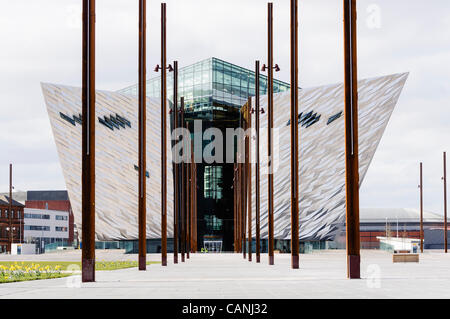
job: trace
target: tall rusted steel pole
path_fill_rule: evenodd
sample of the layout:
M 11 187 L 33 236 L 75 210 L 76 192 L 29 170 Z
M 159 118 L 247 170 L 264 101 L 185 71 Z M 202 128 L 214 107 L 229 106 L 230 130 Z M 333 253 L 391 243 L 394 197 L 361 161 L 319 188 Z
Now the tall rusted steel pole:
M 8 213 L 9 221 L 9 235 L 8 233 L 9 239 L 9 251 L 11 254 L 13 241 L 13 236 L 12 217 L 12 164 L 10 164 L 9 169 L 9 215 Z
M 248 100 L 247 116 L 248 122 L 248 129 L 250 129 L 250 133 L 247 138 L 248 142 L 248 152 L 247 171 L 248 177 L 247 179 L 248 197 L 247 201 L 248 205 L 247 211 L 248 219 L 248 260 L 250 263 L 252 260 L 252 168 L 252 159 L 251 152 L 252 148 L 251 144 L 252 136 L 251 132 L 252 126 L 252 101 L 250 97 Z
M 345 146 L 346 168 L 346 230 L 347 252 L 347 276 L 351 279 L 356 279 L 360 278 L 360 242 L 359 219 L 359 175 L 358 142 L 358 104 L 357 49 L 356 6 L 356 0 L 344 0 L 344 46 L 345 68 Z
M 138 95 L 139 111 L 139 184 L 138 212 L 139 232 L 139 251 L 138 262 L 139 270 L 146 270 L 146 255 L 147 251 L 146 244 L 146 0 L 140 0 L 139 3 L 139 81 L 138 85 L 139 89 Z
M 419 187 L 420 191 L 420 245 L 421 253 L 423 253 L 423 248 L 424 250 L 423 243 L 424 238 L 423 227 L 423 165 L 421 161 L 420 166 L 420 183 Z
M 255 208 L 255 227 L 256 255 L 256 262 L 259 263 L 260 261 L 260 134 L 259 129 L 260 121 L 259 123 L 260 109 L 260 84 L 259 80 L 260 74 L 260 62 L 256 60 L 255 65 L 255 118 L 256 140 L 256 149 L 255 182 L 255 193 L 256 197 Z
M 95 124 L 96 120 L 95 111 L 95 10 L 95 0 L 83 0 L 83 27 L 82 36 L 83 40 L 82 77 L 82 179 L 82 282 L 95 282 Z
M 192 253 L 196 253 L 198 249 L 197 240 L 197 165 L 195 161 L 193 163 L 194 172 L 193 175 L 193 216 L 192 221 L 193 225 L 192 240 L 193 245 L 192 246 Z
M 237 229 L 238 249 L 238 253 L 242 252 L 241 251 L 242 241 L 241 243 L 242 236 L 241 231 L 242 227 L 241 218 L 241 206 L 242 208 L 241 201 L 241 163 L 240 165 L 241 151 L 239 147 L 238 148 L 238 152 L 237 173 L 237 181 L 236 179 L 237 187 Z
M 291 0 L 291 68 L 291 151 L 291 266 L 294 270 L 299 268 L 299 184 L 299 162 L 298 153 L 299 149 L 298 118 L 298 0 Z
M 190 260 L 190 226 L 191 204 L 191 164 L 189 160 L 186 166 L 186 177 L 187 175 L 186 182 L 186 225 L 185 230 L 186 228 L 186 236 L 185 240 L 186 246 L 186 258 Z M 190 142 L 190 153 L 189 155 L 191 159 L 192 155 L 192 142 Z M 186 128 L 188 128 L 188 124 L 186 121 Z
M 186 250 L 185 239 L 186 224 L 185 226 L 186 204 L 185 187 L 186 171 L 185 167 L 186 165 L 184 161 L 185 157 L 183 153 L 183 160 L 180 165 L 181 174 L 180 187 L 180 194 L 181 198 L 180 205 L 180 225 L 181 223 L 180 241 L 181 261 L 185 263 L 185 254 Z M 180 127 L 185 127 L 184 112 L 184 97 L 181 97 L 180 104 L 181 109 L 180 114 L 181 119 L 180 122 Z M 186 142 L 183 137 L 183 152 L 186 152 Z
M 173 246 L 174 254 L 174 264 L 178 264 L 178 235 L 179 209 L 180 205 L 179 200 L 179 165 L 175 160 L 174 165 L 174 227 Z M 174 130 L 177 131 L 178 127 L 178 61 L 174 61 L 173 64 L 173 103 L 174 125 Z
M 447 213 L 447 181 L 446 162 L 446 152 L 444 152 L 443 155 L 443 170 L 444 176 L 443 174 L 444 194 L 444 245 L 444 249 L 445 253 L 447 253 L 448 247 L 448 240 Z
M 167 179 L 167 165 L 166 161 L 167 155 L 167 149 L 166 142 L 167 138 L 166 131 L 166 109 L 167 79 L 166 72 L 167 68 L 166 63 L 166 4 L 161 2 L 161 206 L 161 240 L 162 244 L 161 255 L 162 266 L 167 266 Z
M 269 265 L 274 265 L 274 221 L 273 210 L 274 212 L 273 193 L 274 190 L 273 185 L 273 131 L 273 72 L 274 67 L 273 66 L 273 3 L 268 3 L 268 88 L 267 92 L 268 98 L 268 170 L 268 249 Z
M 190 225 L 189 232 L 189 244 L 190 252 L 193 253 L 194 245 L 193 240 L 194 224 L 193 220 L 194 210 L 194 144 L 192 139 L 191 142 L 191 154 L 190 175 L 190 212 L 189 221 Z
M 248 153 L 249 149 L 248 148 L 249 142 L 247 137 L 244 133 L 243 139 L 244 147 L 244 163 L 242 164 L 243 168 L 243 172 L 244 172 L 242 181 L 243 185 L 243 195 L 242 193 L 243 199 L 243 258 L 246 259 L 247 247 L 247 243 L 246 239 L 247 239 L 246 233 L 247 231 L 246 227 L 247 221 L 247 213 L 248 215 L 247 208 L 248 174 Z M 248 120 L 243 115 L 244 119 L 244 130 L 246 131 L 248 128 Z M 245 111 L 245 115 L 247 115 L 247 109 Z
M 238 251 L 238 245 L 237 226 L 237 163 L 234 163 L 233 179 L 233 183 L 234 207 L 234 222 L 233 226 L 234 230 L 234 252 L 237 253 Z
M 239 237 L 240 252 L 243 253 L 245 259 L 245 241 L 244 237 L 245 231 L 244 220 L 245 222 L 244 215 L 244 211 L 245 207 L 244 202 L 244 189 L 245 185 L 244 181 L 244 167 L 243 162 L 245 162 L 245 143 L 242 143 L 242 139 L 245 137 L 241 137 L 239 151 L 240 151 L 239 156 L 239 162 L 238 164 L 239 170 L 239 223 L 240 221 L 239 230 L 240 230 Z M 241 111 L 240 114 L 240 128 L 244 128 L 244 119 Z

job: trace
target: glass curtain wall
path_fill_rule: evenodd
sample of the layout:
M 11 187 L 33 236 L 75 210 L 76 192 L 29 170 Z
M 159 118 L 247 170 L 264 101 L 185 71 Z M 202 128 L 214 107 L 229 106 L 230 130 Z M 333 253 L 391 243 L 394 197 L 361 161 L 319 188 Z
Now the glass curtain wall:
M 224 61 L 216 58 L 210 58 L 179 69 L 178 90 L 178 94 L 179 98 L 184 97 L 186 110 L 197 118 L 208 118 L 213 119 L 213 111 L 227 111 L 230 107 L 236 109 L 245 104 L 249 96 L 255 96 L 255 72 Z M 147 83 L 147 96 L 154 98 L 160 98 L 161 85 L 161 81 L 160 77 L 151 78 Z M 173 102 L 173 73 L 169 72 L 167 75 L 167 94 L 169 102 Z M 274 93 L 287 91 L 289 88 L 289 84 L 278 80 L 274 80 Z M 267 91 L 267 77 L 264 75 L 260 75 L 260 94 L 265 95 Z M 118 91 L 121 93 L 137 96 L 137 84 Z

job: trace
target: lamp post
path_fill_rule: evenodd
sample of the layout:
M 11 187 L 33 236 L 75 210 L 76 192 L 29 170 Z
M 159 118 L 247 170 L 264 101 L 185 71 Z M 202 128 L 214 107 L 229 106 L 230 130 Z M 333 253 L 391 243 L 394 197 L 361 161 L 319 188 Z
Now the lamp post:
M 167 174 L 167 165 L 166 161 L 167 157 L 167 152 L 166 117 L 167 73 L 167 69 L 173 71 L 172 65 L 166 66 L 166 3 L 161 3 L 161 66 L 157 65 L 154 70 L 157 72 L 161 69 L 161 247 L 161 266 L 167 266 Z
M 268 83 L 267 87 L 268 103 L 268 247 L 269 265 L 274 265 L 274 227 L 273 212 L 274 210 L 273 195 L 273 136 L 272 132 L 273 128 L 273 73 L 274 69 L 278 72 L 280 69 L 278 64 L 273 65 L 273 3 L 268 3 L 268 57 L 267 66 L 263 63 L 262 69 L 263 73 L 267 68 L 268 74 Z

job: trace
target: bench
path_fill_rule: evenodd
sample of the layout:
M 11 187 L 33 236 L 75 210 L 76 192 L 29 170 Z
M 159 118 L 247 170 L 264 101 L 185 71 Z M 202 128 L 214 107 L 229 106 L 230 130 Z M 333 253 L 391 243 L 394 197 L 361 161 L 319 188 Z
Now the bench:
M 405 254 L 400 254 L 400 253 L 398 254 L 393 254 L 393 262 L 396 263 L 403 262 L 401 263 L 410 262 L 419 262 L 419 254 L 413 254 L 409 253 Z

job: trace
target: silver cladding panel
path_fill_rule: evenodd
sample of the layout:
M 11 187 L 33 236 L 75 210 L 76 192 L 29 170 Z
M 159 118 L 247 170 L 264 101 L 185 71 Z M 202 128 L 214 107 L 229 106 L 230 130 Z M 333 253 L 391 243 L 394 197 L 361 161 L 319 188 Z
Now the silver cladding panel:
M 138 172 L 133 165 L 138 165 L 138 102 L 137 97 L 117 93 L 102 91 L 96 91 L 96 239 L 102 240 L 138 239 Z M 81 126 L 77 122 L 75 126 L 60 117 L 60 112 L 69 116 L 81 114 L 81 89 L 79 88 L 48 84 L 42 84 L 43 91 L 61 165 L 74 214 L 74 219 L 79 231 L 81 230 Z M 160 126 L 161 120 L 160 103 L 158 99 L 147 98 L 147 170 L 151 178 L 147 178 L 147 238 L 161 238 L 161 175 Z M 168 236 L 172 238 L 173 228 L 173 182 L 171 170 L 171 162 L 169 124 L 168 129 L 168 144 L 167 160 L 168 166 L 167 183 L 167 214 Z M 131 121 L 131 127 L 111 130 L 100 123 L 97 118 L 117 114 Z
M 299 174 L 300 240 L 323 240 L 332 239 L 345 221 L 345 182 L 344 115 L 327 126 L 328 118 L 344 110 L 344 84 L 337 84 L 299 90 L 299 112 L 307 113 L 313 111 L 321 115 L 320 120 L 308 128 L 303 127 L 299 124 Z M 408 76 L 407 72 L 403 73 L 363 80 L 359 81 L 359 142 L 360 186 L 363 180 Z M 290 239 L 291 194 L 290 185 L 291 176 L 290 167 L 290 128 L 287 124 L 290 117 L 290 91 L 274 95 L 274 129 L 274 143 L 275 164 L 274 177 L 274 237 L 278 239 Z M 261 209 L 261 237 L 266 239 L 268 234 L 267 203 L 267 160 L 261 162 Z M 267 129 L 267 95 L 260 99 L 261 106 L 266 112 L 260 116 L 260 127 Z M 252 169 L 253 197 L 252 203 L 253 233 L 255 235 L 255 170 L 254 165 Z M 261 137 L 260 155 L 267 158 L 267 135 Z M 256 153 L 252 144 L 252 157 Z M 254 115 L 251 123 L 255 123 Z
M 300 160 L 300 238 L 304 240 L 321 240 L 333 238 L 345 219 L 345 201 L 344 120 L 343 116 L 327 126 L 327 119 L 344 109 L 344 93 L 342 84 L 299 90 L 300 112 L 314 111 L 321 115 L 321 120 L 308 128 L 300 127 Z M 97 91 L 96 114 L 100 117 L 117 113 L 131 121 L 131 128 L 110 130 L 96 120 L 96 234 L 98 240 L 138 239 L 137 198 L 138 174 L 134 167 L 138 163 L 137 146 L 137 98 L 115 92 Z M 81 89 L 58 85 L 42 84 L 43 91 L 62 168 L 78 229 L 81 230 L 81 127 L 78 123 L 74 126 L 59 116 L 60 111 L 70 116 L 81 113 Z M 397 74 L 359 81 L 359 122 L 360 182 L 362 182 L 406 80 L 408 74 Z M 274 203 L 275 239 L 290 239 L 290 126 L 286 126 L 290 116 L 290 92 L 285 92 L 274 95 L 274 127 L 279 128 L 275 133 L 279 138 L 275 148 L 279 165 L 274 175 Z M 160 100 L 147 98 L 147 167 L 150 177 L 147 181 L 147 238 L 160 238 L 161 213 L 160 156 Z M 168 140 L 167 210 L 168 218 L 168 238 L 173 236 L 173 186 L 170 145 Z M 261 238 L 267 238 L 267 175 L 261 174 Z M 261 156 L 267 155 L 267 136 L 261 136 Z M 261 128 L 267 127 L 267 112 L 261 116 Z M 261 106 L 267 110 L 267 96 L 261 97 Z M 263 158 L 261 165 L 261 172 L 268 168 Z M 253 186 L 253 217 L 255 215 L 255 199 Z M 253 168 L 253 185 L 255 177 Z

